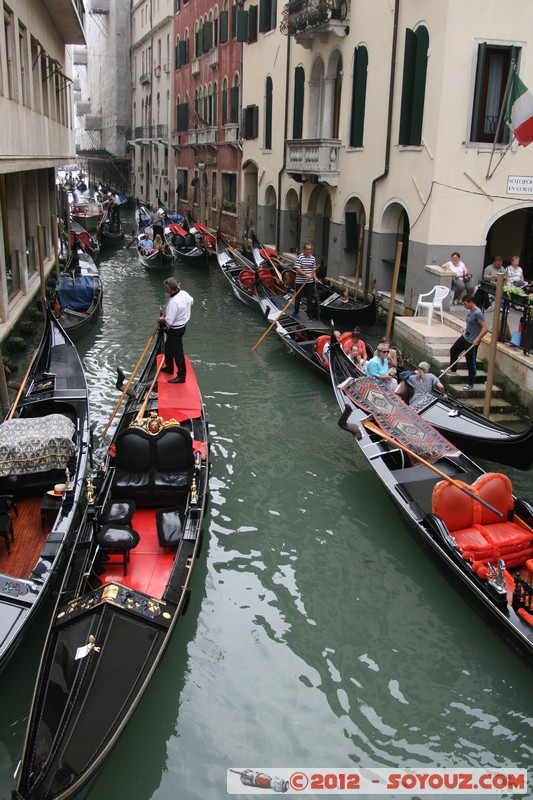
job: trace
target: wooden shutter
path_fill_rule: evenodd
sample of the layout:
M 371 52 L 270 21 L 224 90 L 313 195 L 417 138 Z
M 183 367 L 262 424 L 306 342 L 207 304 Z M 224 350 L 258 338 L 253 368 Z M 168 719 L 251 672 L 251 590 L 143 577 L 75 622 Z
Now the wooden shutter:
M 268 32 L 271 28 L 271 4 L 270 0 L 260 0 L 259 11 L 259 32 Z
M 224 43 L 228 41 L 228 23 L 229 25 L 228 16 L 228 10 L 224 10 L 220 12 L 220 42 Z
M 248 43 L 252 43 L 257 41 L 258 31 L 258 9 L 257 5 L 251 5 L 248 10 Z
M 188 131 L 188 103 L 183 103 L 178 105 L 177 112 L 177 127 L 178 131 Z
M 203 40 L 202 44 L 203 48 L 203 53 L 206 53 L 213 48 L 213 25 L 212 21 L 208 21 L 204 23 L 203 30 Z
M 411 119 L 413 103 L 413 81 L 416 59 L 417 38 L 414 32 L 410 29 L 406 29 L 406 33 L 402 90 L 401 111 L 400 121 L 399 140 L 399 145 L 411 145 Z
M 364 122 L 366 97 L 368 61 L 368 53 L 366 47 L 361 46 L 354 49 L 354 61 L 352 95 L 352 105 L 350 135 L 350 146 L 355 147 L 363 147 Z
M 239 87 L 237 86 L 231 88 L 230 93 L 230 122 L 234 123 L 238 123 L 239 119 Z
M 273 101 L 273 86 L 272 79 L 269 75 L 266 80 L 265 114 L 265 138 L 264 145 L 265 149 L 270 150 L 272 149 L 272 123 Z
M 294 79 L 294 94 L 293 117 L 293 139 L 301 139 L 303 134 L 303 121 L 304 97 L 305 73 L 303 67 L 299 66 L 295 68 Z
M 354 212 L 345 212 L 345 226 L 346 242 L 345 249 L 351 251 L 357 252 L 359 236 L 359 227 L 357 221 L 357 214 Z
M 236 13 L 236 31 L 237 41 L 244 43 L 248 42 L 248 11 L 242 9 L 238 9 Z
M 415 145 L 421 145 L 426 82 L 429 41 L 428 31 L 424 26 L 420 26 L 416 32 L 416 51 L 415 68 L 413 76 L 413 101 L 411 119 L 410 144 Z

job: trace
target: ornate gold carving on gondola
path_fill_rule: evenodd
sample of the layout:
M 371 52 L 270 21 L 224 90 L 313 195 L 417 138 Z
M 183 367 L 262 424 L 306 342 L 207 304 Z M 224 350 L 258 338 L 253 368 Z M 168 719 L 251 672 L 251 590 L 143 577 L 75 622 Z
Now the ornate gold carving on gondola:
M 141 419 L 136 419 L 132 422 L 130 427 L 143 430 L 150 435 L 157 435 L 162 430 L 169 427 L 179 427 L 180 423 L 174 418 L 167 420 L 158 415 L 157 411 L 151 411 L 149 416 Z
M 94 503 L 95 495 L 95 488 L 90 478 L 88 478 L 86 483 L 87 491 L 87 500 L 89 504 L 93 504 Z
M 102 602 L 111 602 L 115 601 L 119 593 L 119 586 L 113 583 L 109 583 L 104 589 L 102 593 Z

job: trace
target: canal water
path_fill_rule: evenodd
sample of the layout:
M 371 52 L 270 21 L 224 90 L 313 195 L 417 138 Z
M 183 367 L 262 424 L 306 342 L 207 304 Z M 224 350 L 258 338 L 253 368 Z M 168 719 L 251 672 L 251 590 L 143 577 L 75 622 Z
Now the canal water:
M 219 800 L 226 796 L 227 768 L 326 767 L 354 769 L 364 767 L 530 767 L 533 760 L 533 698 L 530 671 L 465 603 L 421 552 L 349 436 L 337 427 L 338 411 L 332 391 L 286 352 L 274 331 L 252 352 L 265 327 L 260 315 L 237 301 L 216 265 L 199 268 L 175 265 L 171 272 L 194 297 L 193 315 L 184 342 L 201 387 L 210 424 L 211 448 L 210 500 L 203 551 L 193 573 L 191 602 L 162 663 L 130 723 L 95 780 L 82 795 L 90 800 Z M 103 255 L 99 266 L 106 289 L 101 321 L 78 341 L 91 389 L 92 417 L 99 437 L 119 396 L 115 388 L 117 365 L 129 374 L 153 330 L 164 296 L 162 273 L 150 273 L 137 262 L 134 246 Z M 12 771 L 18 760 L 46 619 L 42 618 L 3 674 L 0 713 L 0 798 L 9 798 Z M 531 490 L 531 477 L 509 470 L 520 494 Z M 379 330 L 365 332 L 371 343 Z

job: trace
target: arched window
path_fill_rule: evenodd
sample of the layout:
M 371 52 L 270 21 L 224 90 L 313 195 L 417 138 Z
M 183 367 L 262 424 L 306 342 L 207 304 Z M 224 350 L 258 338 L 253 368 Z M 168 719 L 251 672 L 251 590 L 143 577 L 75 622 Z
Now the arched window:
M 222 85 L 222 95 L 221 99 L 222 105 L 222 126 L 226 125 L 228 121 L 228 85 L 227 78 L 224 78 Z
M 399 145 L 421 146 L 423 117 L 429 44 L 429 35 L 427 29 L 421 25 L 416 31 L 406 29 L 400 124 L 399 137 Z
M 273 97 L 273 83 L 272 79 L 269 75 L 266 80 L 265 93 L 265 112 L 264 135 L 264 147 L 267 151 L 272 149 L 272 119 Z
M 216 81 L 213 87 L 213 109 L 212 124 L 217 127 L 218 124 L 218 89 Z
M 303 66 L 298 66 L 295 68 L 294 79 L 294 91 L 293 114 L 293 139 L 301 139 L 303 134 L 304 93 L 305 87 L 305 72 Z
M 239 78 L 238 74 L 236 74 L 233 81 L 233 85 L 231 89 L 230 104 L 230 121 L 233 123 L 238 124 L 239 120 Z

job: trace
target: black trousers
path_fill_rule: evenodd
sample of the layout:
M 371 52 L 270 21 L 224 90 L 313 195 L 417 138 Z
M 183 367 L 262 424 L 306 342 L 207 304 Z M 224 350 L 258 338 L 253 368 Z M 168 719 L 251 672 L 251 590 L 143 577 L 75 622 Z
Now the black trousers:
M 314 281 L 308 281 L 303 289 L 299 293 L 295 300 L 294 314 L 298 314 L 302 295 L 305 295 L 306 299 L 308 316 L 317 316 L 314 312 L 315 302 L 315 285 Z M 295 289 L 296 293 L 302 287 L 302 283 L 295 283 Z
M 182 378 L 186 378 L 186 367 L 183 346 L 183 336 L 187 327 L 185 326 L 178 328 L 166 328 L 167 336 L 165 346 L 165 365 L 167 369 L 173 369 L 175 364 L 177 369 L 178 377 Z
M 450 364 L 452 364 L 458 359 L 461 354 L 470 348 L 472 343 L 465 339 L 464 336 L 460 336 L 453 344 L 450 350 Z M 469 351 L 465 356 L 465 359 L 467 363 L 469 379 L 468 380 L 469 385 L 473 385 L 475 382 L 477 372 L 476 357 L 478 347 L 476 346 Z M 454 373 L 457 369 L 457 365 L 450 370 Z

